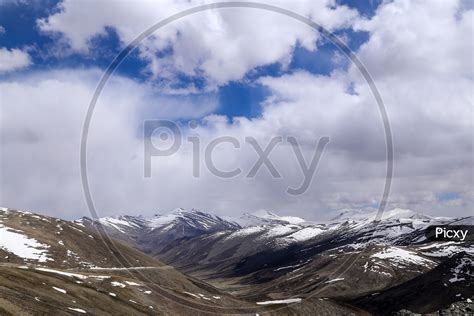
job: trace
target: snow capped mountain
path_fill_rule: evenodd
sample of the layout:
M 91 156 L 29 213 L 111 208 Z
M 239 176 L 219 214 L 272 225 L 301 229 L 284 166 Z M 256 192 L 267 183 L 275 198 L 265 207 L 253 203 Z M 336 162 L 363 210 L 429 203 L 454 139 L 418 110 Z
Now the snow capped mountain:
M 280 216 L 270 211 L 262 210 L 252 214 L 246 213 L 239 217 L 221 217 L 195 209 L 187 210 L 180 208 L 168 214 L 157 214 L 151 217 L 131 216 L 105 217 L 95 221 L 85 217 L 79 221 L 86 226 L 101 226 L 113 237 L 130 242 L 147 251 L 157 254 L 162 250 L 183 238 L 192 238 L 204 235 L 208 235 L 227 240 L 241 240 L 248 237 L 253 239 L 249 242 L 258 244 L 255 249 L 262 247 L 272 247 L 276 249 L 296 244 L 306 243 L 313 240 L 332 238 L 337 242 L 355 249 L 363 247 L 368 243 L 383 245 L 403 245 L 416 243 L 420 244 L 426 241 L 424 231 L 429 225 L 450 223 L 455 220 L 449 218 L 433 217 L 428 216 L 404 209 L 395 209 L 384 212 L 380 221 L 375 221 L 377 211 L 349 210 L 342 210 L 339 215 L 329 222 L 321 223 L 308 222 L 301 218 L 292 216 Z
M 107 226 L 112 227 L 119 231 L 124 232 L 124 229 L 141 229 L 147 226 L 147 222 L 144 218 L 140 216 L 136 217 L 132 216 L 120 216 L 116 217 L 105 217 L 98 220 L 100 224 Z
M 363 273 L 374 272 L 373 282 L 383 282 L 384 286 L 389 286 L 393 280 L 399 278 L 398 282 L 405 281 L 420 272 L 429 270 L 453 254 L 462 251 L 474 254 L 474 245 L 467 243 L 446 244 L 440 243 L 432 243 L 425 238 L 425 229 L 430 225 L 457 222 L 453 219 L 428 217 L 409 210 L 394 209 L 387 211 L 380 221 L 374 221 L 375 214 L 358 211 L 345 212 L 333 221 L 319 224 L 303 221 L 292 223 L 282 220 L 283 216 L 279 216 L 273 213 L 247 214 L 242 216 L 247 222 L 240 221 L 242 228 L 228 231 L 222 231 L 181 240 L 170 247 L 163 248 L 155 254 L 164 261 L 182 268 L 186 271 L 200 274 L 210 270 L 222 277 L 257 273 L 272 279 L 283 278 L 288 274 L 287 278 L 291 278 L 291 287 L 296 287 L 295 282 L 308 285 L 303 271 L 307 270 L 310 275 L 321 268 L 317 260 L 324 258 L 338 258 L 337 262 L 352 254 L 363 254 L 368 258 L 360 263 Z M 295 275 L 290 274 L 293 270 L 298 271 Z
M 133 233 L 139 233 L 150 232 L 154 230 L 168 231 L 179 228 L 184 229 L 184 227 L 198 231 L 205 232 L 212 232 L 220 230 L 233 229 L 237 229 L 241 227 L 235 222 L 227 221 L 215 215 L 199 211 L 194 209 L 188 210 L 179 208 L 166 215 L 156 214 L 151 217 L 135 216 L 129 216 L 129 215 L 113 217 L 105 217 L 95 220 L 85 217 L 75 222 L 77 222 L 88 225 L 101 225 L 109 230 L 109 232 L 128 234 Z
M 335 218 L 329 222 L 321 223 L 309 222 L 297 217 L 285 216 L 279 216 L 272 212 L 262 211 L 252 214 L 247 213 L 235 219 L 243 228 L 227 233 L 217 233 L 218 237 L 223 236 L 227 239 L 231 239 L 253 237 L 251 243 L 257 243 L 276 248 L 303 243 L 313 240 L 332 238 L 338 242 L 342 242 L 346 245 L 355 248 L 365 247 L 369 243 L 383 245 L 422 243 L 426 241 L 424 231 L 429 225 L 449 223 L 454 220 L 449 218 L 431 217 L 408 210 L 402 209 L 394 209 L 385 211 L 380 221 L 375 221 L 377 212 L 373 211 L 369 212 L 360 210 L 344 210 Z
M 170 229 L 178 223 L 183 222 L 197 229 L 205 231 L 213 231 L 227 229 L 236 229 L 241 227 L 237 223 L 225 220 L 215 215 L 193 209 L 188 211 L 182 208 L 178 208 L 171 213 L 166 215 L 155 215 L 154 217 L 147 219 L 148 226 L 153 229 L 157 228 Z
M 289 224 L 302 224 L 306 222 L 305 220 L 299 217 L 289 216 L 280 216 L 272 212 L 265 210 L 260 210 L 251 214 L 249 213 L 245 213 L 239 217 L 225 217 L 228 219 L 239 224 L 240 226 L 244 227 L 264 225 Z
M 362 257 L 356 266 L 360 268 L 356 273 L 362 273 L 380 287 L 389 287 L 405 281 L 438 265 L 443 260 L 459 252 L 474 254 L 474 245 L 467 243 L 433 243 L 426 239 L 425 230 L 429 225 L 455 223 L 470 223 L 471 218 L 455 219 L 428 216 L 404 209 L 387 210 L 379 221 L 375 221 L 376 211 L 344 210 L 332 221 L 321 223 L 309 222 L 294 216 L 280 216 L 270 211 L 260 211 L 253 214 L 245 214 L 237 218 L 223 218 L 200 211 L 178 209 L 168 214 L 155 216 L 148 218 L 127 216 L 101 219 L 91 224 L 101 225 L 114 237 L 130 242 L 137 248 L 187 272 L 200 275 L 209 273 L 215 277 L 227 278 L 258 274 L 264 279 L 278 280 L 290 288 L 317 287 L 323 280 L 314 279 L 310 282 L 305 275 L 322 274 L 321 269 L 331 271 L 353 253 Z M 348 288 L 354 288 L 358 281 L 350 277 L 329 284 L 347 284 Z M 334 261 L 329 266 L 326 260 Z
M 211 233 L 225 231 L 232 231 L 242 228 L 237 223 L 225 220 L 218 216 L 193 209 L 189 210 L 179 208 L 166 215 L 156 214 L 153 217 L 131 216 L 106 217 L 95 220 L 85 217 L 78 221 L 87 227 L 94 228 L 102 227 L 111 237 L 128 242 L 148 253 L 154 254 L 176 241 L 183 238 L 189 238 Z

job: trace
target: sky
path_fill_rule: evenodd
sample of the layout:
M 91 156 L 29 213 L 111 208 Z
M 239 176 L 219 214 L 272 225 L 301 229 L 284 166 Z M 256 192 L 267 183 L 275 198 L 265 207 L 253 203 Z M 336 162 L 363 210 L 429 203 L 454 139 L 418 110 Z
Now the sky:
M 205 11 L 181 18 L 157 30 L 141 42 L 123 61 L 108 81 L 98 100 L 91 122 L 87 147 L 87 169 L 92 197 L 99 216 L 165 213 L 179 207 L 200 209 L 227 216 L 266 209 L 283 215 L 299 216 L 314 220 L 332 218 L 342 209 L 374 210 L 378 207 L 384 186 L 387 161 L 384 127 L 374 96 L 355 65 L 330 41 L 316 30 L 287 16 L 249 8 L 226 8 Z M 80 175 L 80 141 L 87 109 L 99 80 L 113 59 L 135 38 L 154 24 L 175 13 L 211 1 L 146 1 L 0 0 L 0 206 L 23 209 L 70 219 L 89 215 Z M 275 0 L 267 3 L 293 11 L 319 24 L 343 41 L 364 65 L 382 96 L 393 134 L 394 150 L 394 173 L 387 208 L 405 208 L 433 216 L 470 216 L 474 205 L 473 126 L 473 2 L 459 0 L 427 1 L 345 1 Z M 144 130 L 148 120 L 171 120 L 179 127 L 183 138 L 179 149 L 170 156 L 151 157 L 151 178 L 144 175 L 146 156 Z M 315 156 L 318 141 L 329 137 L 306 190 L 296 195 L 287 193 L 289 188 L 299 188 L 305 179 L 304 170 Z M 158 133 L 151 133 L 153 146 L 170 145 L 175 139 L 160 138 Z M 209 165 L 226 172 L 239 171 L 231 177 L 223 178 L 213 173 Z M 270 165 L 264 163 L 251 173 L 266 148 Z M 221 142 L 212 149 L 212 144 L 223 137 L 234 139 L 238 143 Z M 189 137 L 198 137 L 199 149 L 191 142 Z M 291 146 L 290 137 L 298 141 L 298 149 Z

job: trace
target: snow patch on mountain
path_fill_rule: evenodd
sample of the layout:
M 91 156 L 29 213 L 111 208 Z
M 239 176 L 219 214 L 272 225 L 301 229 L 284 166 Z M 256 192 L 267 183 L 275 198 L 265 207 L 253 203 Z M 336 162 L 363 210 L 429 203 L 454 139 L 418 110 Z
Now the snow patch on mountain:
M 326 230 L 316 227 L 306 227 L 302 229 L 288 236 L 288 237 L 293 239 L 298 242 L 305 241 L 315 237 L 325 231 Z
M 289 298 L 291 299 L 275 300 L 258 302 L 255 304 L 260 305 L 267 305 L 286 304 L 299 303 L 303 300 L 300 298 Z
M 436 264 L 434 261 L 424 258 L 416 254 L 415 252 L 397 247 L 391 246 L 393 247 L 388 247 L 379 252 L 376 253 L 371 256 L 373 258 L 384 259 L 390 261 L 393 265 L 402 266 L 406 266 L 410 264 L 429 266 Z
M 248 227 L 240 229 L 232 233 L 224 239 L 229 239 L 246 236 L 256 234 L 265 231 L 265 227 L 261 226 L 250 226 L 252 227 Z
M 287 235 L 292 233 L 300 227 L 293 225 L 276 225 L 268 228 L 268 230 L 261 236 L 264 238 L 273 238 Z
M 51 246 L 41 243 L 34 238 L 30 238 L 26 236 L 20 231 L 10 228 L 0 224 L 0 248 L 12 253 L 21 258 L 31 260 L 36 260 L 39 262 L 45 262 L 52 259 L 48 258 L 48 253 L 47 249 Z
M 156 215 L 151 218 L 148 219 L 148 224 L 150 228 L 156 228 L 163 227 L 170 224 L 171 223 L 179 217 L 181 215 L 179 215 L 172 213 L 171 214 L 163 215 Z
M 131 227 L 139 227 L 137 224 L 132 222 L 128 220 L 124 217 L 121 216 L 117 218 L 113 217 L 107 217 L 99 219 L 99 222 L 107 224 L 115 225 L 119 225 Z
M 435 243 L 425 246 L 419 248 L 423 253 L 425 255 L 431 257 L 449 257 L 459 252 L 464 251 L 469 254 L 474 255 L 474 245 L 467 246 L 453 241 L 448 242 L 440 243 Z
M 473 276 L 474 276 L 473 272 L 474 262 L 472 259 L 468 258 L 462 258 L 460 262 L 457 266 L 452 269 L 453 277 L 449 279 L 449 282 L 454 283 L 454 282 L 465 281 L 466 279 L 465 280 L 466 275 Z
M 328 284 L 336 282 L 342 281 L 345 279 L 343 278 L 334 278 L 336 279 L 329 280 L 324 283 Z
M 300 224 L 305 222 L 305 220 L 299 217 L 291 216 L 280 216 L 273 212 L 268 211 L 264 210 L 260 210 L 252 214 L 253 215 L 262 218 L 271 220 L 282 221 L 286 222 L 290 224 Z
M 84 310 L 79 308 L 68 307 L 68 309 L 76 312 L 83 313 L 88 313 Z
M 237 223 L 243 227 L 266 225 L 289 224 L 293 224 L 297 225 L 302 224 L 307 222 L 303 218 L 292 216 L 280 216 L 273 212 L 265 210 L 260 210 L 253 213 L 245 213 L 239 217 L 224 217 L 227 219 Z

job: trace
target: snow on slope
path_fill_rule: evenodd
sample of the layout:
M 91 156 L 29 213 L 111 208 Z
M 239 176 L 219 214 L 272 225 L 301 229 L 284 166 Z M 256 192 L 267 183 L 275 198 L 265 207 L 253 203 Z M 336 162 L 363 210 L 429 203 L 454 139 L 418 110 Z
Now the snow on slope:
M 312 238 L 327 230 L 315 227 L 306 227 L 302 229 L 288 236 L 288 237 L 293 239 L 298 242 L 308 240 Z
M 282 304 L 286 304 L 299 303 L 303 300 L 300 298 L 289 298 L 291 299 L 285 299 L 279 300 L 265 301 L 255 303 L 258 305 L 269 305 Z
M 37 241 L 36 239 L 27 237 L 20 231 L 11 229 L 0 224 L 0 248 L 7 251 L 12 253 L 21 258 L 32 260 L 36 260 L 40 262 L 45 262 L 50 259 L 48 256 L 48 251 L 49 245 L 44 244 Z
M 287 235 L 292 233 L 299 229 L 299 226 L 293 225 L 275 225 L 270 227 L 269 227 L 267 231 L 261 236 L 264 238 L 273 238 Z
M 129 222 L 121 219 L 119 218 L 110 217 L 106 217 L 99 219 L 99 221 L 102 225 L 110 226 L 114 228 L 123 233 L 125 233 L 126 232 L 119 227 L 122 226 L 131 226 Z
M 472 259 L 468 258 L 462 258 L 460 263 L 455 267 L 452 269 L 453 277 L 449 279 L 449 282 L 454 283 L 454 282 L 465 281 L 465 275 L 473 276 L 472 272 L 473 272 L 474 261 Z
M 435 262 L 431 260 L 422 257 L 416 254 L 415 252 L 404 249 L 397 247 L 388 247 L 379 252 L 376 253 L 371 256 L 373 258 L 385 259 L 389 261 L 394 265 L 401 266 L 406 266 L 411 264 L 420 265 L 430 266 L 435 264 Z
M 207 230 L 217 226 L 223 226 L 229 228 L 240 228 L 240 226 L 233 222 L 225 220 L 216 215 L 196 210 L 195 209 L 187 210 L 179 208 L 169 214 L 163 215 L 155 215 L 154 217 L 147 219 L 148 226 L 152 228 L 164 227 L 171 224 L 175 223 L 179 220 L 185 222 L 189 225 L 200 229 Z
M 230 235 L 225 238 L 225 239 L 229 239 L 246 236 L 256 234 L 265 231 L 265 228 L 262 226 L 250 226 L 252 227 L 247 227 L 243 228 L 231 233 Z
M 262 218 L 271 220 L 282 221 L 286 222 L 290 224 L 300 224 L 305 222 L 305 220 L 299 217 L 291 216 L 280 216 L 272 212 L 264 210 L 260 210 L 252 214 L 253 215 Z
M 282 224 L 302 224 L 307 221 L 299 217 L 291 216 L 280 216 L 272 212 L 264 210 L 260 210 L 251 214 L 249 213 L 245 213 L 238 217 L 224 217 L 229 220 L 237 223 L 243 227 L 263 225 Z
M 96 221 L 105 227 L 110 228 L 124 234 L 133 233 L 139 231 L 146 232 L 154 230 L 160 230 L 164 232 L 171 230 L 177 225 L 185 225 L 190 228 L 200 231 L 211 231 L 241 228 L 238 224 L 233 222 L 227 221 L 215 215 L 195 210 L 186 210 L 179 208 L 172 212 L 164 215 L 158 214 L 148 218 L 141 216 L 129 216 L 107 217 L 101 218 Z M 88 218 L 84 218 L 75 222 L 77 223 L 84 224 L 95 222 Z
M 148 219 L 149 227 L 152 228 L 157 228 L 162 227 L 168 225 L 181 216 L 175 213 L 170 213 L 172 214 L 160 215 L 156 215 L 151 218 Z
M 333 221 L 320 224 L 309 222 L 302 219 L 295 221 L 299 224 L 292 224 L 282 219 L 289 218 L 266 211 L 262 211 L 252 214 L 244 214 L 238 222 L 245 228 L 235 232 L 228 237 L 232 238 L 254 234 L 258 234 L 260 239 L 274 240 L 276 245 L 287 245 L 306 242 L 321 235 L 338 234 L 347 238 L 358 236 L 350 245 L 354 248 L 363 248 L 369 239 L 373 244 L 390 245 L 406 240 L 416 241 L 405 236 L 416 236 L 418 242 L 424 239 L 423 229 L 428 226 L 440 222 L 446 222 L 450 219 L 429 217 L 409 210 L 401 209 L 395 209 L 384 212 L 381 222 L 374 222 L 377 213 L 358 210 L 345 210 Z
M 453 241 L 445 242 L 442 243 L 438 242 L 434 243 L 418 248 L 424 255 L 431 257 L 448 257 L 460 252 L 464 251 L 469 254 L 474 255 L 474 244 L 470 244 L 469 246 L 461 244 Z

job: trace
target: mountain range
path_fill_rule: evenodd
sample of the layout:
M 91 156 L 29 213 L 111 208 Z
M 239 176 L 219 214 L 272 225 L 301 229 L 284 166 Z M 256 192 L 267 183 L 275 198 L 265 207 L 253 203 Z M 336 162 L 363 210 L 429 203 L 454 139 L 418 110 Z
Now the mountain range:
M 80 314 L 84 313 L 104 315 L 157 314 L 191 314 L 198 310 L 203 314 L 245 314 L 266 313 L 278 315 L 337 314 L 375 315 L 399 313 L 429 313 L 438 311 L 468 313 L 473 312 L 473 266 L 474 246 L 472 242 L 433 242 L 426 239 L 424 231 L 430 225 L 473 225 L 474 217 L 457 218 L 433 217 L 408 210 L 397 209 L 386 211 L 378 221 L 375 213 L 353 210 L 343 210 L 332 220 L 319 223 L 292 216 L 280 216 L 273 212 L 264 211 L 233 217 L 220 217 L 204 211 L 178 209 L 168 214 L 150 216 L 119 216 L 93 219 L 85 217 L 72 222 L 33 213 L 3 208 L 0 213 L 0 314 L 15 315 L 20 313 L 45 314 L 52 309 L 56 314 Z

